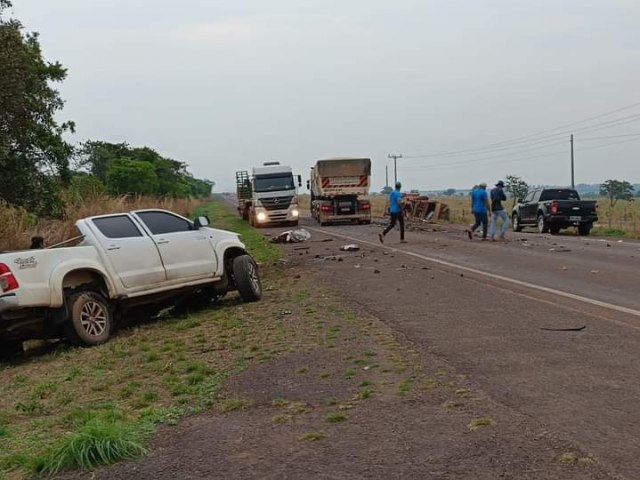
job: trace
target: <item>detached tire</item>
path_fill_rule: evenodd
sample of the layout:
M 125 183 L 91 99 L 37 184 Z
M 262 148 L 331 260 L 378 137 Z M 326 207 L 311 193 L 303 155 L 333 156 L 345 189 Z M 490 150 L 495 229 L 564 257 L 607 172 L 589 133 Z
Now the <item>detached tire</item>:
M 66 325 L 66 335 L 69 342 L 78 346 L 93 346 L 105 343 L 109 339 L 113 326 L 113 315 L 109 304 L 103 296 L 97 293 L 85 291 L 72 294 L 68 297 L 67 302 L 69 313 L 69 318 Z
M 248 255 L 242 255 L 237 257 L 233 261 L 233 273 L 236 287 L 242 300 L 246 302 L 253 302 L 261 299 L 262 291 L 258 268 L 254 260 Z

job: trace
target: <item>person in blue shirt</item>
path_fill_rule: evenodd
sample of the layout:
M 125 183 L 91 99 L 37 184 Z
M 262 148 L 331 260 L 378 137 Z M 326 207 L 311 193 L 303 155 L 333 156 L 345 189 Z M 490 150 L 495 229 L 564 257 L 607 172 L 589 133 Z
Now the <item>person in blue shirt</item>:
M 381 243 L 384 243 L 384 238 L 388 232 L 390 232 L 398 222 L 400 226 L 400 233 L 401 243 L 406 243 L 405 238 L 404 220 L 403 211 L 403 204 L 404 202 L 401 191 L 401 182 L 396 182 L 395 189 L 391 192 L 389 197 L 390 203 L 389 211 L 391 216 L 391 222 L 385 229 L 383 232 L 379 233 L 379 239 Z
M 477 228 L 479 228 L 482 224 L 482 239 L 487 241 L 488 225 L 488 215 L 490 210 L 489 197 L 486 190 L 487 186 L 484 182 L 479 184 L 479 186 L 472 191 L 471 198 L 471 206 L 475 219 L 475 223 L 466 232 L 471 241 L 473 238 L 473 234 Z

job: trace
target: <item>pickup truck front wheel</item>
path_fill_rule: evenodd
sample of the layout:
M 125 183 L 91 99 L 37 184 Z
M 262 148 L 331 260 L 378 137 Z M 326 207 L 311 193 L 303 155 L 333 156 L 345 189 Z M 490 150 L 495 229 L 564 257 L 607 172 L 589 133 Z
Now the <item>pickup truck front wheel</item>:
M 262 290 L 258 268 L 254 260 L 248 255 L 240 255 L 233 260 L 233 271 L 236 287 L 242 299 L 246 302 L 251 302 L 259 300 L 262 294 Z
M 523 228 L 521 224 L 520 218 L 518 214 L 514 214 L 512 217 L 512 227 L 514 232 L 521 232 Z
M 104 343 L 109 339 L 113 325 L 113 316 L 109 305 L 102 295 L 94 292 L 85 291 L 75 293 L 69 296 L 67 300 L 69 311 L 69 317 L 66 327 L 66 335 L 70 343 L 80 346 L 94 346 Z

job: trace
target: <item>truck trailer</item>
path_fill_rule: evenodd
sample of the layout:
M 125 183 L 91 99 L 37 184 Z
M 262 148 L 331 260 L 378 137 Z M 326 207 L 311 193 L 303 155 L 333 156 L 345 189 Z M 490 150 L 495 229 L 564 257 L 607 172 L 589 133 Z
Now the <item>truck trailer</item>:
M 248 171 L 237 171 L 236 175 L 238 210 L 241 217 L 253 226 L 265 226 L 271 224 L 284 224 L 294 226 L 298 225 L 299 215 L 297 192 L 297 186 L 301 186 L 301 176 L 294 177 L 291 167 L 281 165 L 277 162 L 266 162 L 260 167 L 253 168 L 250 175 Z
M 312 169 L 308 186 L 311 192 L 311 200 L 310 205 L 311 215 L 321 226 L 339 222 L 346 222 L 364 224 L 371 224 L 371 204 L 366 197 L 369 192 L 371 169 L 371 160 L 367 158 L 331 158 L 318 160 Z

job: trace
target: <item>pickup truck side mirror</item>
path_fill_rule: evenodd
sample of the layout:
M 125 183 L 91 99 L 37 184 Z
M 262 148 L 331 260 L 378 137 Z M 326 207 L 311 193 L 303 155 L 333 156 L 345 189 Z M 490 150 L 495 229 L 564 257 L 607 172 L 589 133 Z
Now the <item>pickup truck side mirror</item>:
M 298 186 L 301 187 L 302 187 L 302 180 L 301 175 L 297 175 L 298 182 Z
M 311 189 L 310 188 L 310 182 L 308 179 L 306 183 L 307 187 L 307 190 Z
M 198 216 L 194 221 L 194 227 L 196 230 L 201 228 L 202 227 L 206 227 L 210 224 L 209 219 L 207 216 Z
M 523 199 L 521 198 L 517 198 L 516 202 L 519 204 L 523 203 Z

